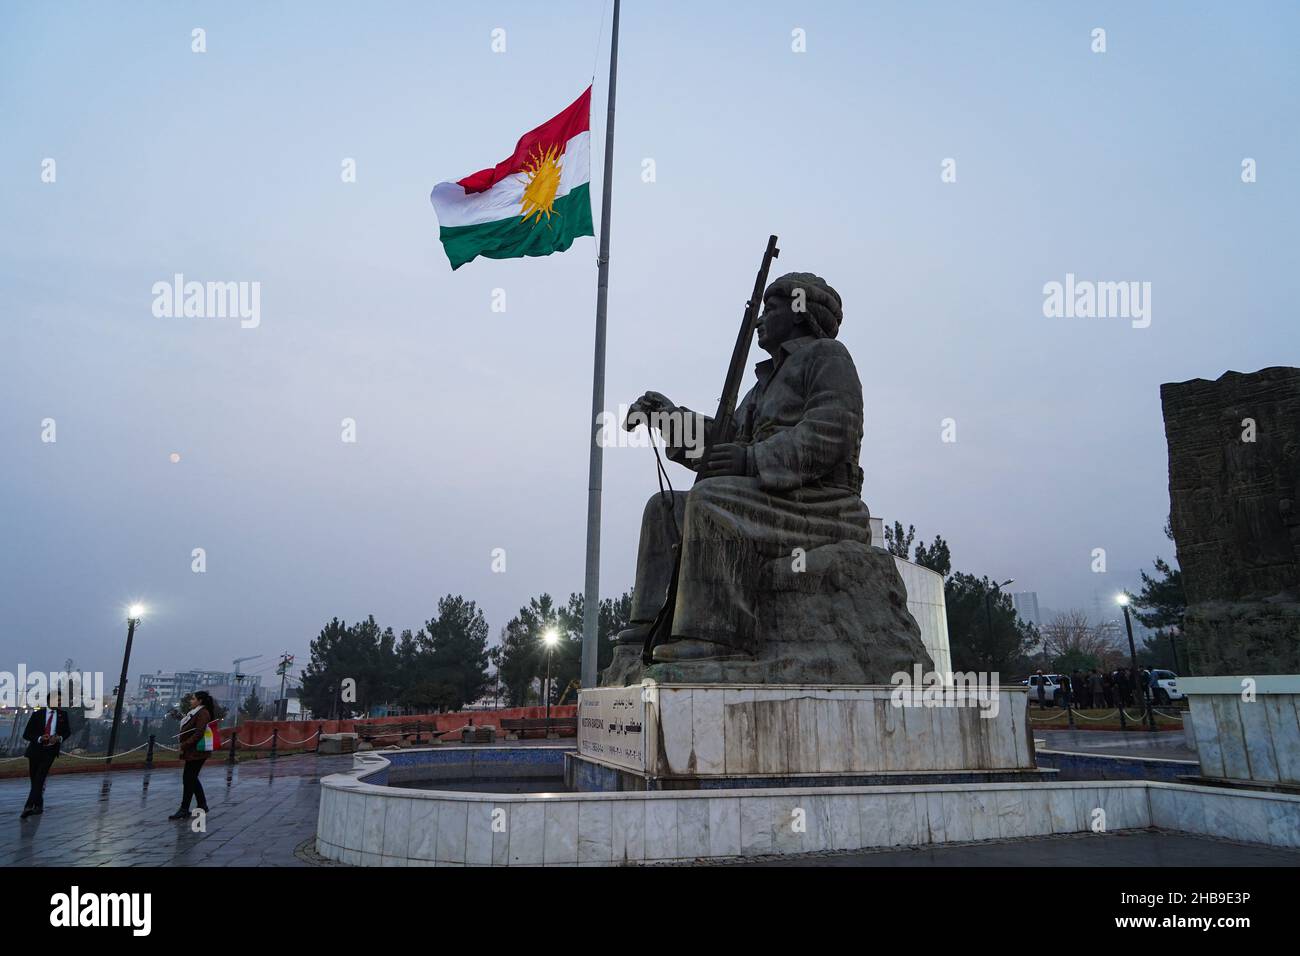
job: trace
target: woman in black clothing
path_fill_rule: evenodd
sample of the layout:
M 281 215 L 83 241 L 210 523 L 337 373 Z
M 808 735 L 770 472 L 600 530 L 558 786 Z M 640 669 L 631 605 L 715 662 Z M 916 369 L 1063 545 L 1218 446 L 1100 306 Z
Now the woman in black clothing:
M 184 763 L 182 800 L 180 809 L 169 817 L 172 821 L 190 817 L 191 798 L 196 799 L 198 810 L 208 811 L 204 790 L 198 778 L 203 765 L 210 753 L 196 749 L 211 721 L 215 719 L 215 703 L 206 691 L 196 691 L 193 695 L 195 706 L 183 718 L 180 726 L 179 743 L 180 757 Z

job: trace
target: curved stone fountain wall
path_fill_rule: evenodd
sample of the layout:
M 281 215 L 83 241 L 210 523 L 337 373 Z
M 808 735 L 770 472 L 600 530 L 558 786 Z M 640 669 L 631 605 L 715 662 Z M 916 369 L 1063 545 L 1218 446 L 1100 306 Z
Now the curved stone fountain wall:
M 408 866 L 520 865 L 537 866 L 608 865 L 703 860 L 1012 838 L 1094 831 L 1101 810 L 1106 831 L 1156 827 L 1283 847 L 1300 847 L 1300 796 L 1144 781 L 1073 782 L 646 792 L 501 794 L 408 789 L 378 784 L 395 774 L 462 775 L 467 767 L 478 775 L 510 766 L 518 776 L 532 776 L 562 757 L 565 747 L 467 748 L 358 754 L 353 772 L 323 778 L 316 848 L 325 857 L 349 864 Z

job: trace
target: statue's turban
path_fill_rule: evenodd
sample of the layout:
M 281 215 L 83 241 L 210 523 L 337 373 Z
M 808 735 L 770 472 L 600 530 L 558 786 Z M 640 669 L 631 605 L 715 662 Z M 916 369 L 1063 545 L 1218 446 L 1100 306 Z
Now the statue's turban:
M 842 303 L 839 295 L 822 277 L 809 273 L 794 272 L 784 275 L 772 282 L 765 293 L 765 298 L 775 295 L 789 297 L 796 311 L 802 310 L 811 332 L 820 338 L 836 338 L 842 319 Z

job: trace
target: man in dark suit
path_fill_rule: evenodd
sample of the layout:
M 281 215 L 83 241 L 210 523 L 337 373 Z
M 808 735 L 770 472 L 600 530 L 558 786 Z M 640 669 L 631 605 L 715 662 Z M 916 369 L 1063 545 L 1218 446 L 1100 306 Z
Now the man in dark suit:
M 34 711 L 24 729 L 23 738 L 29 742 L 24 755 L 28 758 L 31 788 L 27 802 L 21 816 L 24 819 L 31 815 L 43 813 L 43 791 L 49 771 L 60 751 L 61 742 L 70 735 L 70 724 L 67 712 L 58 706 L 58 695 L 52 692 L 47 699 L 48 706 Z

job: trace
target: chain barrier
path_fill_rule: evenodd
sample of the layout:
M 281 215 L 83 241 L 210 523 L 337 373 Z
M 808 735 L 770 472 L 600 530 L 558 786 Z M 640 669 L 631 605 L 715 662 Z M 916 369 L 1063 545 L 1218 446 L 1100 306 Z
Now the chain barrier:
M 278 744 L 288 747 L 303 746 L 321 735 L 319 730 L 298 741 L 290 741 L 280 740 Z M 106 760 L 107 754 L 93 755 L 81 755 L 61 750 L 60 756 L 83 760 Z M 117 752 L 113 755 L 115 759 L 143 749 L 148 747 L 148 741 L 128 750 Z M 155 749 L 175 753 L 179 753 L 179 747 L 174 747 L 155 741 Z M 247 747 L 251 749 L 260 747 L 273 740 L 274 734 L 255 744 L 246 744 L 241 742 L 240 747 Z M 27 758 L 23 755 L 0 758 L 0 763 L 19 761 Z M 168 739 L 175 739 L 180 735 L 173 735 Z
M 64 756 L 71 757 L 75 759 L 92 760 L 105 760 L 108 754 L 104 754 L 89 756 L 84 756 L 71 753 L 61 752 L 60 756 Z M 142 749 L 148 746 L 147 742 L 125 751 L 120 751 L 113 754 L 114 759 L 124 756 Z
M 319 731 L 299 741 L 287 741 L 282 739 L 278 741 L 279 745 L 289 747 L 305 745 L 307 743 L 317 736 L 318 736 Z
M 1117 717 L 1119 713 L 1118 709 L 1106 713 L 1099 716 L 1090 716 L 1075 708 L 1072 713 L 1076 719 L 1098 722 L 1105 721 Z M 1065 719 L 1068 714 L 1063 709 L 1059 714 L 1038 718 L 1029 715 L 1029 719 L 1034 722 L 1042 722 Z M 1140 720 L 1144 715 L 1135 718 L 1125 712 L 1130 720 Z
M 1097 722 L 1104 721 L 1118 716 L 1119 709 L 1113 710 L 1101 716 L 1089 716 L 1076 707 L 1073 711 L 1075 718 Z M 1036 723 L 1062 720 L 1067 718 L 1067 710 L 1061 709 L 1058 713 L 1034 718 L 1031 712 L 1027 714 L 1030 721 Z M 1124 713 L 1128 720 L 1135 722 L 1140 722 L 1146 719 L 1145 711 L 1141 711 L 1135 716 L 1125 708 Z M 1182 712 L 1169 713 L 1154 707 L 1152 709 L 1155 713 L 1170 719 L 1181 719 Z
M 1118 710 L 1112 711 L 1101 716 L 1097 717 L 1090 717 L 1077 710 L 1075 712 L 1075 716 L 1082 719 L 1099 722 L 1107 720 L 1118 716 Z
M 108 754 L 90 755 L 81 755 L 61 750 L 58 756 L 84 760 L 105 760 Z M 147 743 L 125 751 L 120 751 L 114 754 L 114 758 L 124 756 L 147 747 Z M 3 762 L 26 759 L 25 755 L 16 757 L 0 758 L 0 762 Z

